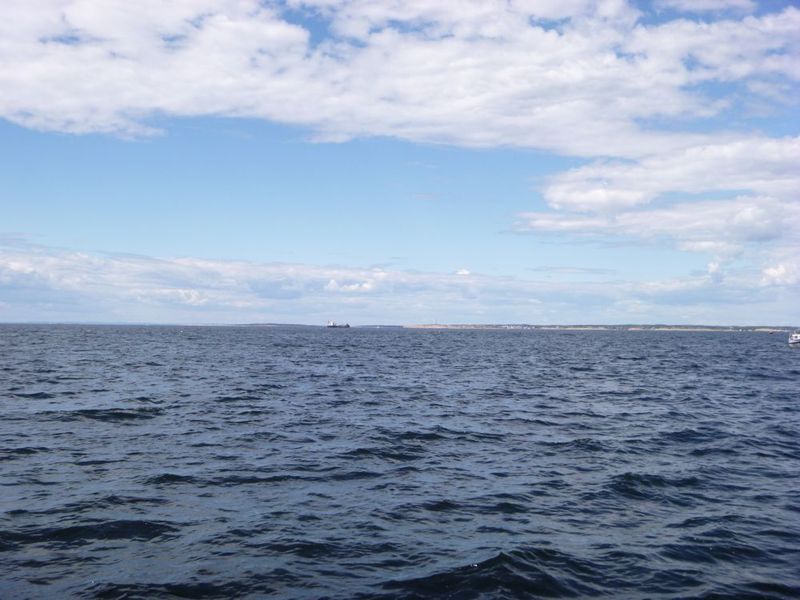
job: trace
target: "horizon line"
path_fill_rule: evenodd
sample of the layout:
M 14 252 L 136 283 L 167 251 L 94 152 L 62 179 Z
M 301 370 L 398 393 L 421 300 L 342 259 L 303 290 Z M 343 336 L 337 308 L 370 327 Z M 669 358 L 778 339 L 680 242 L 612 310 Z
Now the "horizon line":
M 735 324 L 715 325 L 704 323 L 638 323 L 634 322 L 622 323 L 568 323 L 486 322 L 454 322 L 450 323 L 370 323 L 351 325 L 351 328 L 404 328 L 408 329 L 441 328 L 467 328 L 471 327 L 498 328 L 522 327 L 535 328 L 621 328 L 648 327 L 727 329 L 796 329 L 797 325 L 759 324 Z M 327 328 L 327 324 L 317 324 L 282 322 L 255 322 L 233 323 L 210 322 L 206 323 L 127 321 L 0 321 L 0 326 L 20 325 L 86 326 L 140 326 L 163 327 L 300 327 Z

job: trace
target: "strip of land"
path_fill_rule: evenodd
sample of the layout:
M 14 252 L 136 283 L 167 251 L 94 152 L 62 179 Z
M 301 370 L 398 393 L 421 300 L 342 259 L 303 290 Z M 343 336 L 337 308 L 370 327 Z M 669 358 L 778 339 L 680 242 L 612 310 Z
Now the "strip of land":
M 695 325 L 593 325 L 586 324 L 564 325 L 499 324 L 416 324 L 404 326 L 410 329 L 437 329 L 480 330 L 547 330 L 570 331 L 683 331 L 706 332 L 759 332 L 772 333 L 792 331 L 794 327 L 788 326 L 717 326 Z

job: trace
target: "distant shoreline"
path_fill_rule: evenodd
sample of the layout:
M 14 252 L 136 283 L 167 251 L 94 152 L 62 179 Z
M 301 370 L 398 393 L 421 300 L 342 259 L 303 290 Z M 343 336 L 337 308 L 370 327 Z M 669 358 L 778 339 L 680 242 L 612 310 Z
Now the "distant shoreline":
M 773 333 L 793 331 L 795 327 L 789 326 L 721 326 L 699 325 L 550 325 L 508 324 L 504 325 L 490 324 L 420 324 L 403 326 L 404 328 L 411 329 L 504 330 L 569 331 L 676 331 L 699 332 L 756 332 Z
M 712 332 L 750 332 L 773 333 L 792 332 L 799 327 L 786 325 L 774 326 L 770 325 L 736 326 L 647 324 L 625 324 L 607 325 L 585 324 L 549 325 L 521 324 L 421 324 L 399 325 L 366 325 L 353 325 L 351 329 L 399 329 L 422 330 L 506 330 L 529 331 L 657 331 Z M 123 323 L 81 322 L 0 322 L 0 326 L 92 326 L 115 327 L 188 327 L 287 328 L 304 328 L 325 329 L 326 325 L 316 325 L 285 323 L 245 323 L 235 324 L 213 323 Z

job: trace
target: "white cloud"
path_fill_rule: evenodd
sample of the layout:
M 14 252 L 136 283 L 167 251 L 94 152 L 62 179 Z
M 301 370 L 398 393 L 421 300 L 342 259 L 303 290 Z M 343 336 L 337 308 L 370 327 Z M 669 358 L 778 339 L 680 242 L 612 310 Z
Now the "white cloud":
M 375 290 L 375 282 L 370 280 L 368 281 L 345 283 L 339 283 L 336 279 L 331 279 L 324 287 L 325 291 L 352 293 L 355 292 L 369 292 Z
M 196 323 L 209 322 L 231 323 L 272 321 L 322 323 L 335 316 L 356 323 L 406 323 L 450 320 L 456 322 L 630 322 L 631 303 L 647 314 L 647 320 L 685 322 L 689 315 L 698 322 L 718 323 L 733 322 L 752 323 L 760 314 L 763 321 L 787 319 L 795 305 L 783 297 L 796 295 L 797 275 L 785 261 L 760 273 L 728 271 L 725 276 L 712 264 L 707 273 L 674 280 L 631 282 L 597 280 L 564 282 L 536 279 L 528 280 L 471 273 L 468 278 L 458 274 L 394 271 L 359 268 L 235 261 L 217 261 L 192 258 L 160 259 L 143 256 L 99 255 L 16 244 L 0 247 L 0 321 L 53 320 Z
M 796 263 L 790 264 L 784 264 L 783 263 L 764 268 L 762 272 L 762 285 L 797 285 L 800 281 L 800 271 Z
M 720 256 L 731 254 L 750 244 L 781 244 L 796 239 L 800 226 L 800 202 L 779 200 L 771 197 L 740 197 L 735 199 L 676 203 L 665 208 L 626 211 L 607 216 L 552 212 L 532 212 L 520 214 L 519 229 L 526 231 L 550 232 L 604 236 L 620 236 L 632 239 L 657 240 L 665 238 L 675 243 L 681 250 L 707 252 Z
M 543 192 L 553 211 L 523 214 L 522 230 L 671 241 L 677 248 L 714 255 L 707 274 L 675 282 L 652 282 L 649 286 L 530 282 L 463 273 L 427 274 L 309 266 L 93 255 L 46 250 L 0 253 L 0 284 L 11 297 L 25 289 L 39 299 L 38 310 L 83 316 L 91 306 L 111 320 L 241 320 L 301 314 L 324 323 L 342 303 L 374 319 L 423 320 L 458 309 L 471 318 L 501 309 L 521 320 L 548 320 L 548 310 L 559 307 L 562 322 L 583 302 L 599 310 L 600 321 L 662 301 L 703 306 L 703 298 L 740 299 L 744 311 L 766 287 L 797 285 L 795 233 L 798 229 L 799 138 L 709 131 L 692 121 L 736 115 L 742 101 L 792 107 L 800 93 L 800 10 L 790 7 L 779 13 L 701 21 L 682 19 L 647 25 L 630 3 L 620 0 L 444 0 L 288 0 L 284 3 L 249 0 L 105 0 L 8 0 L 0 5 L 0 116 L 24 126 L 77 133 L 150 134 L 154 117 L 203 115 L 257 118 L 307 127 L 318 140 L 345 140 L 358 136 L 389 136 L 405 140 L 485 147 L 508 146 L 535 148 L 599 160 L 554 177 Z M 751 10 L 748 0 L 663 0 L 662 5 L 689 11 Z M 755 275 L 737 277 L 726 264 L 727 257 L 757 245 Z M 317 16 L 329 27 L 331 34 L 317 40 L 285 7 Z M 23 302 L 4 297 L 3 314 L 27 315 Z
M 765 260 L 760 284 L 768 286 L 800 286 L 800 235 L 795 234 L 790 240 L 772 249 Z M 797 302 L 795 297 L 794 302 L 796 308 Z
M 783 139 L 748 138 L 694 146 L 675 151 L 652 155 L 634 163 L 602 162 L 592 164 L 556 175 L 544 191 L 544 197 L 553 208 L 575 211 L 596 211 L 601 212 L 625 209 L 648 202 L 668 192 L 681 192 L 693 194 L 721 191 L 744 191 L 783 198 L 800 198 L 800 137 L 788 137 Z
M 682 119 L 720 113 L 728 105 L 692 87 L 705 82 L 740 81 L 792 96 L 799 78 L 800 11 L 790 8 L 780 14 L 708 24 L 684 21 L 645 26 L 637 23 L 638 12 L 621 0 L 540 2 L 526 0 L 449 2 L 346 0 L 298 0 L 290 4 L 299 10 L 316 11 L 330 23 L 333 35 L 313 45 L 309 31 L 288 21 L 278 5 L 249 0 L 154 1 L 10 0 L 0 5 L 0 116 L 30 127 L 71 132 L 107 132 L 137 135 L 151 131 L 150 117 L 160 115 L 253 117 L 310 127 L 320 139 L 339 140 L 374 135 L 475 146 L 525 146 L 587 156 L 640 156 L 710 140 L 710 135 L 646 130 L 638 123 L 645 118 Z
M 749 16 L 739 20 L 725 19 L 707 23 L 681 19 L 666 22 L 656 27 L 636 28 L 625 46 L 627 51 L 635 54 L 642 67 L 642 72 L 651 72 L 659 77 L 666 75 L 668 68 L 676 69 L 675 75 L 684 78 L 679 85 L 688 86 L 709 83 L 724 83 L 762 81 L 782 77 L 795 86 L 800 78 L 800 66 L 797 61 L 800 51 L 797 33 L 800 25 L 800 11 L 792 6 L 783 12 L 755 17 Z M 735 93 L 724 101 L 729 102 L 735 99 Z
M 718 283 L 722 281 L 723 273 L 721 264 L 717 261 L 711 261 L 707 266 L 707 273 L 711 281 Z
M 765 264 L 797 240 L 800 229 L 800 137 L 774 138 L 752 137 L 724 141 L 655 154 L 637 161 L 597 162 L 555 175 L 542 192 L 554 211 L 527 212 L 520 215 L 519 230 L 528 231 L 655 242 L 666 241 L 682 251 L 707 253 L 723 264 L 748 249 L 750 261 Z M 710 194 L 728 196 L 718 199 L 707 199 Z

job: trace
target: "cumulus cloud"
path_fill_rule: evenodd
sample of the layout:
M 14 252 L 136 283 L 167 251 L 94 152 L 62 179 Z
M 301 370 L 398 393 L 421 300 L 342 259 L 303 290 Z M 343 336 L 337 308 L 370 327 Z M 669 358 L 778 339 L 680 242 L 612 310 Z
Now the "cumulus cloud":
M 642 26 L 638 11 L 622 0 L 541 2 L 527 0 L 447 2 L 348 0 L 290 0 L 288 4 L 253 0 L 156 1 L 11 0 L 0 5 L 0 116 L 33 128 L 74 132 L 104 132 L 139 135 L 151 132 L 153 115 L 258 117 L 311 128 L 319 139 L 342 140 L 357 136 L 381 136 L 473 146 L 525 146 L 587 156 L 635 156 L 701 142 L 709 136 L 642 128 L 641 120 L 704 117 L 726 110 L 726 102 L 713 100 L 696 86 L 705 82 L 736 81 L 758 85 L 768 73 L 770 88 L 795 92 L 800 74 L 797 57 L 800 35 L 800 11 L 790 7 L 779 14 L 708 24 L 684 21 Z M 328 26 L 329 34 L 317 41 L 295 14 L 313 15 Z
M 797 240 L 800 229 L 800 137 L 777 138 L 754 137 L 701 145 L 652 155 L 637 161 L 596 162 L 555 175 L 542 192 L 552 210 L 522 213 L 518 225 L 519 230 L 601 237 L 615 237 L 654 241 L 667 240 L 680 250 L 711 254 L 719 260 L 731 258 L 747 247 L 759 247 L 758 254 L 762 257 Z M 710 194 L 723 195 L 720 199 L 707 199 Z
M 800 285 L 800 239 L 800 235 L 796 235 L 790 240 L 772 249 L 764 261 L 760 285 L 776 287 L 788 287 Z M 796 298 L 792 304 L 797 305 Z
M 780 139 L 760 138 L 748 138 L 689 147 L 675 152 L 661 153 L 647 157 L 637 162 L 603 162 L 595 163 L 556 175 L 544 191 L 544 197 L 553 208 L 575 211 L 613 211 L 647 203 L 668 192 L 681 192 L 693 194 L 714 191 L 745 191 L 784 198 L 797 197 L 800 186 L 800 137 L 789 137 Z
M 797 232 L 800 225 L 800 203 L 793 201 L 783 201 L 770 197 L 740 197 L 735 199 L 677 203 L 665 208 L 626 211 L 611 215 L 589 215 L 555 212 L 532 212 L 520 214 L 520 229 L 530 231 L 555 232 L 601 236 L 619 236 L 635 239 L 655 240 L 668 239 L 683 250 L 728 255 L 748 244 L 762 244 L 788 242 L 797 239 Z
M 780 264 L 766 267 L 762 272 L 762 285 L 797 285 L 800 281 L 800 271 L 796 264 Z

